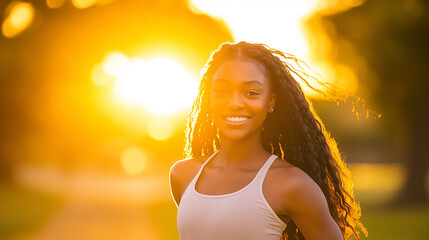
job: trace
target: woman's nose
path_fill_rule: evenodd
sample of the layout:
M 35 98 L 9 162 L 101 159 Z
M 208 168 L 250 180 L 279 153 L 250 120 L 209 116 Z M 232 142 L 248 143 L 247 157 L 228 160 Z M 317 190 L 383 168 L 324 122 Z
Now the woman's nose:
M 243 107 L 244 107 L 244 103 L 239 93 L 236 92 L 236 93 L 231 94 L 231 98 L 230 96 L 229 100 L 227 104 L 227 107 L 233 109 L 239 109 Z

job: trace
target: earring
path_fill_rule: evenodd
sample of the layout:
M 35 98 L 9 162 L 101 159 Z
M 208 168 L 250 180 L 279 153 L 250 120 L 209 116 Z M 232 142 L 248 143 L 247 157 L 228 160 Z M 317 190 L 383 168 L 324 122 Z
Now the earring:
M 268 111 L 270 113 L 274 112 L 273 111 L 273 107 L 270 107 Z

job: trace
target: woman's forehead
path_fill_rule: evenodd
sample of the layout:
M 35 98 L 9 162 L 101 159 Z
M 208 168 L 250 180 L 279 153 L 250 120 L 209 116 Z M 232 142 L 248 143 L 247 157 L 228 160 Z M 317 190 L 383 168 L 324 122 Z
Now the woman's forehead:
M 213 83 L 218 82 L 243 82 L 243 84 L 255 83 L 259 83 L 263 85 L 268 84 L 268 80 L 263 65 L 255 61 L 250 60 L 246 59 L 239 59 L 235 60 L 231 60 L 223 62 L 215 72 L 213 76 Z

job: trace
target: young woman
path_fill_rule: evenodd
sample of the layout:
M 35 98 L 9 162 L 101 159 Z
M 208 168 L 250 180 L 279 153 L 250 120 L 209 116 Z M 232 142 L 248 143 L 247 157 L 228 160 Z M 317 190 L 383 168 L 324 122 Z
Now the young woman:
M 172 195 L 178 207 L 178 229 L 181 240 L 273 240 L 286 239 L 329 240 L 346 239 L 353 234 L 359 240 L 358 229 L 366 231 L 360 222 L 360 207 L 354 198 L 350 174 L 340 155 L 335 142 L 329 135 L 318 117 L 313 110 L 292 73 L 305 80 L 305 76 L 286 61 L 291 60 L 299 64 L 295 57 L 270 48 L 265 45 L 240 42 L 235 44 L 224 44 L 212 56 L 200 83 L 199 94 L 190 113 L 186 154 L 188 159 L 174 163 L 170 173 L 170 180 Z

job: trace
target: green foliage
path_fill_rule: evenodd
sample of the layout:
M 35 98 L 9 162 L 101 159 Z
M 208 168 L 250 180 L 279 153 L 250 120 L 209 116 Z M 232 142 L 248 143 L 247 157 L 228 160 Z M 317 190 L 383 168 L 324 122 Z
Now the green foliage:
M 369 234 L 366 239 L 371 240 L 385 239 L 394 240 L 412 239 L 417 240 L 425 240 L 429 235 L 429 207 L 422 207 L 420 208 L 414 207 L 395 210 L 368 210 L 363 212 L 362 223 L 367 227 Z

